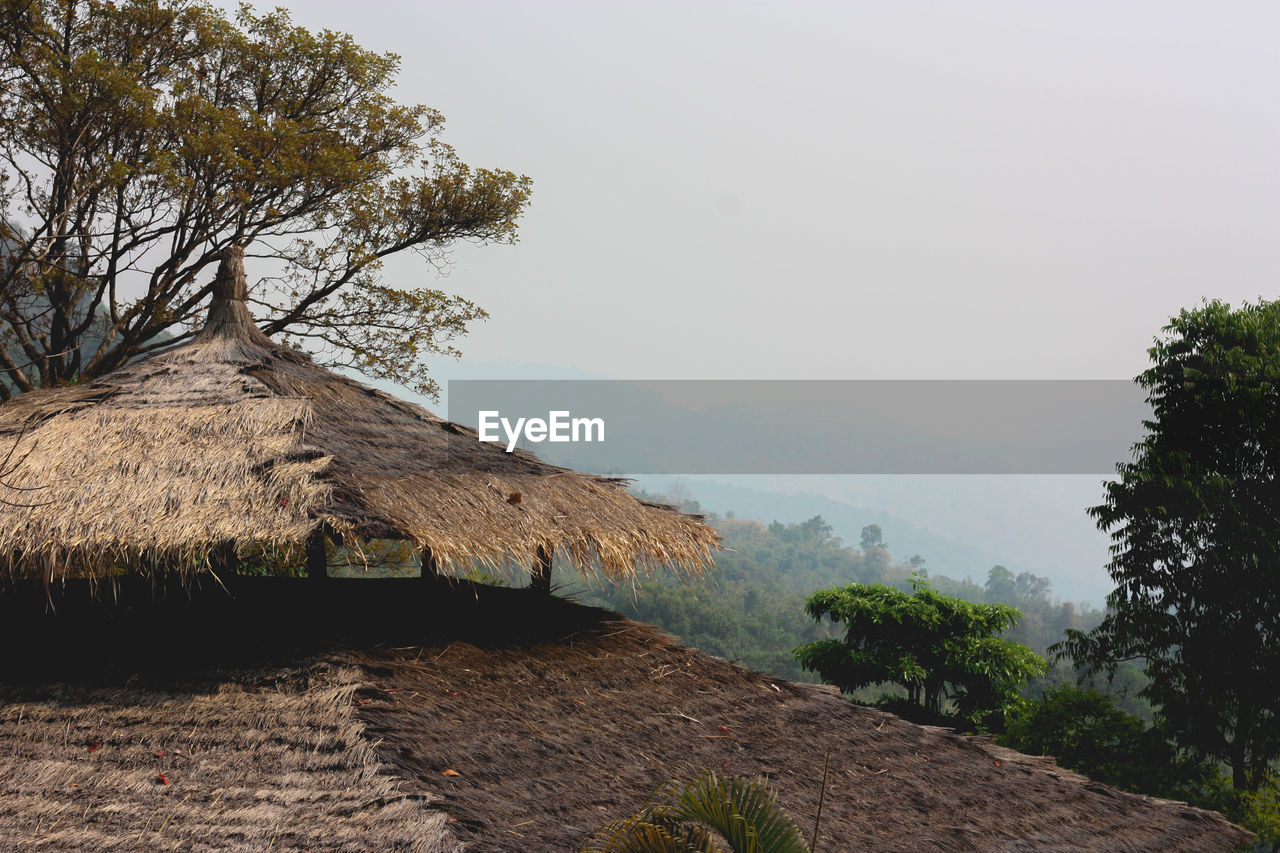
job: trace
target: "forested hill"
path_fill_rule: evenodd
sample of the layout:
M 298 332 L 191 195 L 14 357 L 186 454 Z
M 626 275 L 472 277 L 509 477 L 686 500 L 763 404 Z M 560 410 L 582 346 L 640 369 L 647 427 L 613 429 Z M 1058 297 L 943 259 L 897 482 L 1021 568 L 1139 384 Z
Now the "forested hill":
M 896 558 L 877 525 L 867 525 L 857 546 L 846 544 L 820 516 L 793 525 L 740 518 L 729 515 L 710 515 L 708 519 L 721 534 L 726 550 L 716 556 L 716 569 L 703 578 L 686 581 L 671 576 L 646 579 L 635 588 L 574 585 L 561 591 L 581 601 L 608 607 L 679 636 L 687 644 L 754 669 L 795 680 L 815 680 L 796 663 L 791 653 L 798 645 L 828 635 L 830 626 L 817 624 L 804 612 L 804 599 L 815 590 L 850 583 L 882 583 L 908 590 L 912 574 L 926 575 L 936 591 L 977 602 L 1004 602 L 1020 608 L 1024 619 L 1006 635 L 1042 654 L 1049 645 L 1058 641 L 1066 628 L 1091 628 L 1102 617 L 1100 612 L 1087 606 L 1055 601 L 1050 581 L 1027 572 L 1016 574 L 1002 567 L 992 567 L 984 585 L 931 572 L 925 557 Z

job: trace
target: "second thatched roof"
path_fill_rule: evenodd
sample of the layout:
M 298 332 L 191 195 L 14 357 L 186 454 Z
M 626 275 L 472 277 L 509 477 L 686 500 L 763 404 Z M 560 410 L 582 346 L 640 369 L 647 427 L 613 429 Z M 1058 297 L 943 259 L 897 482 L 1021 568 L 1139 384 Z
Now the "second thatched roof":
M 71 583 L 54 618 L 41 613 L 38 583 L 0 598 L 0 646 L 24 650 L 0 659 L 0 849 L 76 852 L 196 850 L 289 850 L 554 851 L 577 851 L 597 827 L 639 811 L 648 793 L 668 778 L 691 779 L 708 767 L 723 775 L 767 776 L 782 805 L 824 853 L 843 851 L 1038 851 L 1186 851 L 1227 853 L 1251 842 L 1250 834 L 1208 811 L 1112 789 L 1035 758 L 851 704 L 831 688 L 787 682 L 711 657 L 620 616 L 522 590 L 407 580 L 298 583 L 276 578 L 238 578 L 231 600 L 210 584 L 193 596 L 154 597 L 141 581 L 125 591 L 128 608 L 96 607 Z
M 542 548 L 586 571 L 617 577 L 665 566 L 695 571 L 708 563 L 718 537 L 700 518 L 629 496 L 622 480 L 573 472 L 478 440 L 476 432 L 320 367 L 296 349 L 274 343 L 254 325 L 247 309 L 242 251 L 225 252 L 207 325 L 191 342 L 142 360 L 83 385 L 26 393 L 0 409 L 0 496 L 0 564 L 13 576 L 101 575 L 124 563 L 202 568 L 208 554 L 223 547 L 296 549 L 322 529 L 346 544 L 376 538 L 407 539 L 427 548 L 442 569 L 475 562 L 494 566 L 512 560 L 529 566 Z

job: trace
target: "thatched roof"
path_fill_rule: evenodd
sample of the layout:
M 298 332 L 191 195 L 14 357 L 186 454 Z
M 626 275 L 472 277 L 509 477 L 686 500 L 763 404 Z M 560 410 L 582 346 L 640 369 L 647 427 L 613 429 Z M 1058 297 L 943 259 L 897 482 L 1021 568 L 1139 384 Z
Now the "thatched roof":
M 518 590 L 402 580 L 301 585 L 281 579 L 243 578 L 232 602 L 217 588 L 155 604 L 135 602 L 130 610 L 92 617 L 95 605 L 74 588 L 61 596 L 58 616 L 40 616 L 43 588 L 33 583 L 25 601 L 0 594 L 0 642 L 33 650 L 0 659 L 0 848 L 72 851 L 450 849 L 455 843 L 476 851 L 574 851 L 600 825 L 636 811 L 656 784 L 708 768 L 723 774 L 764 775 L 807 835 L 814 824 L 827 756 L 830 766 L 817 850 L 826 851 L 1230 851 L 1249 841 L 1249 834 L 1215 814 L 1106 787 L 1033 757 L 852 705 L 828 689 L 781 681 L 681 646 L 653 629 L 613 614 Z
M 0 479 L 0 557 L 14 576 L 104 574 L 119 564 L 201 568 L 212 550 L 226 547 L 295 549 L 321 529 L 347 543 L 374 538 L 401 538 L 426 546 L 443 569 L 472 560 L 494 565 L 513 560 L 529 566 L 543 548 L 583 569 L 623 577 L 638 568 L 669 566 L 695 570 L 707 563 L 718 538 L 700 519 L 626 494 L 623 481 L 578 473 L 546 464 L 530 454 L 479 442 L 475 432 L 440 419 L 426 410 L 321 368 L 300 351 L 274 343 L 254 325 L 247 309 L 242 253 L 234 248 L 224 254 L 207 323 L 194 340 L 78 386 L 27 393 L 0 409 L 0 459 L 9 454 Z
M 437 801 L 407 788 L 378 754 L 355 714 L 355 692 L 366 680 L 363 670 L 322 665 L 291 670 L 285 683 L 228 679 L 203 686 L 74 688 L 61 685 L 23 691 L 1 690 L 0 732 L 0 848 L 62 851 L 323 851 L 392 850 L 449 853 L 460 850 Z

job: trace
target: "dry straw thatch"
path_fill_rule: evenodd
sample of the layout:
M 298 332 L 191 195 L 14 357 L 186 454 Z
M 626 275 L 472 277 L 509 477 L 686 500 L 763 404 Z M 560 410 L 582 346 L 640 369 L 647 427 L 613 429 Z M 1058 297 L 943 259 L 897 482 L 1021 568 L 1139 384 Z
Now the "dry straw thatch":
M 287 683 L 242 684 L 229 681 L 195 690 L 124 686 L 89 688 L 60 685 L 22 693 L 0 690 L 0 848 L 55 851 L 305 851 L 398 850 L 419 853 L 453 853 L 460 850 L 436 798 L 409 790 L 380 757 L 354 712 L 363 671 L 324 665 L 294 671 Z
M 438 567 L 448 570 L 476 562 L 492 566 L 514 561 L 528 566 L 550 551 L 584 571 L 624 577 L 639 569 L 667 567 L 696 571 L 708 563 L 718 537 L 699 518 L 629 496 L 618 479 L 588 475 L 545 464 L 532 455 L 478 442 L 475 432 L 317 366 L 304 353 L 274 343 L 255 326 L 247 310 L 242 250 L 225 252 L 206 326 L 191 342 L 137 362 L 83 385 L 28 393 L 0 409 L 0 458 L 9 455 L 0 477 L 0 569 L 13 577 L 105 576 L 124 564 L 198 571 L 218 549 L 277 548 L 296 555 L 319 530 L 348 545 L 372 538 L 403 538 L 428 548 Z
M 422 648 L 363 650 L 352 655 L 380 678 L 357 711 L 387 762 L 426 793 L 444 798 L 460 838 L 485 851 L 576 851 L 595 827 L 637 812 L 646 793 L 669 778 L 691 779 L 702 770 L 769 779 L 782 805 L 809 835 L 822 807 L 817 849 L 823 853 L 949 851 L 1076 853 L 1083 851 L 1180 851 L 1202 853 L 1247 849 L 1252 836 L 1219 815 L 1173 802 L 1118 791 L 1058 767 L 1051 758 L 1023 755 L 982 740 L 910 723 L 880 711 L 851 704 L 834 688 L 785 682 L 688 648 L 646 626 L 606 613 L 593 623 L 585 612 L 573 637 L 528 645 L 513 655 L 506 647 L 456 640 Z M 574 621 L 566 612 L 553 621 L 560 626 Z M 829 784 L 823 794 L 824 767 L 829 760 Z
M 526 590 L 413 579 L 302 584 L 283 578 L 236 578 L 234 600 L 210 583 L 192 598 L 177 593 L 153 602 L 144 578 L 135 578 L 130 608 L 101 607 L 70 582 L 55 617 L 43 614 L 38 581 L 0 592 L 0 645 L 25 651 L 0 659 L 0 849 L 70 852 L 191 850 L 362 851 L 369 850 L 576 851 L 598 825 L 634 813 L 657 784 L 710 768 L 723 775 L 767 776 L 785 809 L 810 833 L 822 801 L 820 853 L 948 851 L 1174 851 L 1226 853 L 1249 844 L 1251 835 L 1215 813 L 1110 789 L 1036 758 L 853 705 L 830 689 L 781 681 L 682 646 L 646 625 Z

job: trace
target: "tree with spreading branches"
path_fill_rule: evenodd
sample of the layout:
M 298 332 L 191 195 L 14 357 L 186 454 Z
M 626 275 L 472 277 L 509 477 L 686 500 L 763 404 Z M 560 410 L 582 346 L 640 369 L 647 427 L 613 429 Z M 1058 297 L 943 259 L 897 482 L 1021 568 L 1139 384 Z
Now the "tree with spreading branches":
M 265 274 L 250 297 L 264 332 L 314 351 L 325 363 L 400 382 L 428 394 L 437 390 L 421 359 L 431 353 L 457 354 L 449 342 L 485 313 L 469 301 L 426 286 L 404 287 L 383 278 L 384 259 L 409 250 L 421 254 L 429 267 L 446 264 L 448 247 L 457 241 L 510 242 L 529 199 L 530 179 L 505 171 L 470 168 L 437 138 L 444 119 L 427 107 L 399 104 L 387 94 L 398 73 L 398 57 L 364 50 L 347 35 L 301 29 L 281 10 L 259 16 L 245 4 L 232 18 L 202 0 L 0 0 L 0 393 L 0 397 L 93 377 L 195 334 L 222 249 L 242 245 Z
M 881 704 L 916 721 L 938 722 L 950 716 L 969 727 L 1002 726 L 1004 713 L 1018 704 L 1020 691 L 1028 679 L 1043 673 L 1047 663 L 1028 648 L 1000 636 L 1020 618 L 1019 610 L 1004 604 L 976 604 L 932 591 L 926 580 L 916 576 L 910 593 L 880 584 L 853 584 L 815 592 L 806 601 L 807 612 L 816 620 L 828 619 L 843 626 L 844 637 L 806 643 L 794 651 L 801 665 L 847 693 L 876 685 L 896 684 L 907 692 L 906 702 L 884 699 Z
M 1124 660 L 1142 662 L 1151 681 L 1144 690 L 1163 729 L 1195 757 L 1216 759 L 1231 767 L 1234 788 L 1252 792 L 1267 782 L 1280 755 L 1280 302 L 1261 302 L 1236 308 L 1215 300 L 1174 316 L 1149 351 L 1152 366 L 1137 378 L 1153 410 L 1130 461 L 1117 466 L 1117 478 L 1105 484 L 1104 501 L 1089 511 L 1100 529 L 1112 535 L 1109 574 L 1117 586 L 1108 598 L 1108 616 L 1093 632 L 1068 631 L 1066 640 L 1050 650 L 1071 657 L 1084 671 L 1114 671 Z

